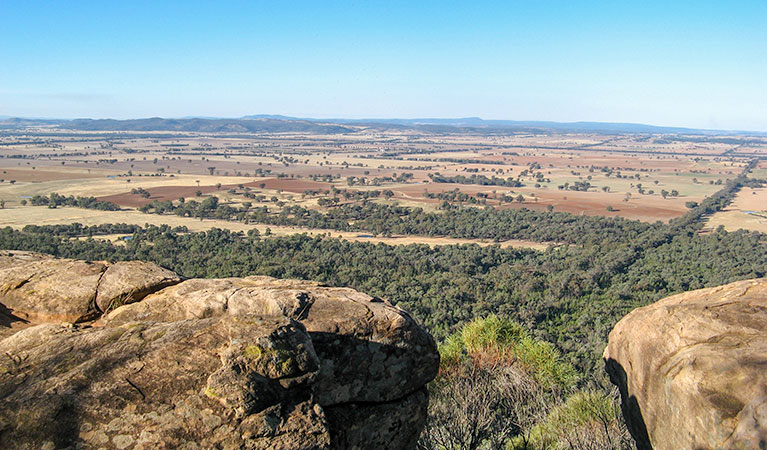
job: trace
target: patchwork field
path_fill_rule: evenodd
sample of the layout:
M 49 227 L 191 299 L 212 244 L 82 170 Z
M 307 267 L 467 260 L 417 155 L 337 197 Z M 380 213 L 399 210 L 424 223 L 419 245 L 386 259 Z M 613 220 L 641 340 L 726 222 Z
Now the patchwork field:
M 0 199 L 4 206 L 1 225 L 21 226 L 32 223 L 153 223 L 184 224 L 192 230 L 218 227 L 241 231 L 265 226 L 227 220 L 214 220 L 142 213 L 138 210 L 160 203 L 175 205 L 217 197 L 218 203 L 246 212 L 259 208 L 269 214 L 279 214 L 294 205 L 324 213 L 340 205 L 361 204 L 366 201 L 397 204 L 438 212 L 459 205 L 468 206 L 562 211 L 578 215 L 617 216 L 649 222 L 665 221 L 684 215 L 692 202 L 699 202 L 721 188 L 755 158 L 767 157 L 767 138 L 750 138 L 648 135 L 602 135 L 591 133 L 493 133 L 481 131 L 436 132 L 408 129 L 378 129 L 359 126 L 354 133 L 333 134 L 287 133 L 256 133 L 233 136 L 220 133 L 163 132 L 82 132 L 35 129 L 0 134 Z M 710 219 L 709 228 L 724 224 L 727 229 L 744 225 L 764 229 L 760 203 L 765 201 L 764 193 L 743 191 L 731 208 Z M 65 207 L 55 209 L 24 207 L 35 197 L 54 193 L 66 196 L 89 197 L 119 205 L 121 211 L 96 211 Z M 361 238 L 350 232 L 344 238 L 388 242 L 456 243 L 446 238 L 424 237 Z M 762 160 L 750 173 L 753 178 L 767 178 L 767 164 Z M 307 231 L 271 227 L 275 235 Z M 532 243 L 506 243 L 525 246 Z

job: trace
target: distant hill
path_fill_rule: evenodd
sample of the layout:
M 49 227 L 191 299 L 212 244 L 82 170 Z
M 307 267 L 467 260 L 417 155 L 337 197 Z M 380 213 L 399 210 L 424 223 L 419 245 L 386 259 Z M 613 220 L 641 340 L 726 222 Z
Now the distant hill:
M 0 118 L 0 129 L 18 129 L 33 126 L 55 125 L 63 123 L 66 120 L 46 119 L 33 119 L 9 117 Z
M 339 134 L 357 132 L 360 127 L 385 130 L 405 130 L 409 129 L 435 133 L 452 133 L 471 132 L 484 134 L 521 132 L 530 133 L 568 132 L 614 134 L 674 134 L 697 135 L 767 136 L 767 132 L 712 130 L 659 126 L 631 123 L 488 120 L 475 117 L 459 118 L 373 119 L 346 119 L 340 118 L 320 119 L 261 114 L 234 118 L 187 117 L 181 118 L 151 118 L 124 120 L 104 119 L 82 119 L 68 120 L 54 119 L 0 118 L 0 129 L 10 130 L 36 126 L 52 126 L 57 128 L 84 131 L 130 131 L 137 132 L 160 131 L 246 133 L 280 133 L 301 132 L 319 134 Z
M 243 118 L 255 118 L 266 117 L 293 120 L 320 121 L 330 123 L 370 126 L 393 125 L 426 129 L 442 130 L 442 127 L 481 129 L 503 129 L 519 131 L 546 130 L 552 130 L 568 132 L 633 133 L 666 134 L 745 134 L 765 136 L 767 133 L 761 132 L 697 129 L 692 128 L 659 126 L 633 123 L 593 122 L 584 121 L 578 122 L 532 121 L 498 120 L 488 120 L 476 117 L 456 118 L 436 118 L 392 119 L 373 118 L 367 119 L 350 119 L 336 118 L 324 119 L 300 118 L 285 116 L 251 115 Z
M 328 124 L 302 120 L 250 119 L 205 119 L 199 118 L 179 119 L 149 118 L 145 119 L 122 120 L 104 119 L 95 120 L 89 119 L 78 119 L 62 123 L 59 128 L 87 131 L 173 131 L 196 132 L 227 132 L 234 133 L 243 132 L 258 133 L 305 132 L 321 134 L 333 134 L 355 132 L 353 128 L 337 124 Z

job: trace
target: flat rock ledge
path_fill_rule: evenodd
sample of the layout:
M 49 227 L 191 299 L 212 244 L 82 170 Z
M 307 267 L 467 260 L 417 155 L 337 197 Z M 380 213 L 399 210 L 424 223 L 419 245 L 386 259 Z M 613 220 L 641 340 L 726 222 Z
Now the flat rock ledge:
M 174 273 L 150 263 L 132 261 L 116 263 L 75 261 L 26 252 L 2 251 L 0 261 L 0 448 L 38 449 L 73 448 L 153 449 L 158 448 L 284 449 L 413 449 L 425 422 L 428 398 L 425 386 L 438 372 L 439 358 L 434 339 L 406 313 L 384 301 L 350 289 L 327 287 L 311 282 L 260 277 L 184 280 Z
M 609 343 L 604 353 L 606 368 L 611 380 L 620 389 L 624 417 L 639 449 L 767 449 L 767 278 L 737 282 L 714 288 L 693 291 L 669 297 L 648 306 L 636 309 L 616 324 L 609 337 Z

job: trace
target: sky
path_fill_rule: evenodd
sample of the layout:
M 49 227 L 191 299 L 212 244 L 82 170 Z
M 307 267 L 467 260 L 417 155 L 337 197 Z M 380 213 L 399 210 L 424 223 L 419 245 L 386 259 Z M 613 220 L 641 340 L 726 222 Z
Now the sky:
M 654 1 L 446 1 L 255 1 L 30 1 L 0 0 L 0 116 L 61 118 L 119 118 L 203 116 L 236 117 L 251 114 L 275 114 L 320 118 L 358 118 L 481 117 L 486 119 L 627 122 L 715 129 L 767 131 L 767 1 Z

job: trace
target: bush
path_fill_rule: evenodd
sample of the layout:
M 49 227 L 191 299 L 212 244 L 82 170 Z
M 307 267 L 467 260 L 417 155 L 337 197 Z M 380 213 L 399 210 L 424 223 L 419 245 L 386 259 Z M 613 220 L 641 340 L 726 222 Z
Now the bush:
M 506 354 L 527 335 L 526 330 L 519 324 L 506 319 L 502 319 L 493 314 L 483 319 L 476 319 L 463 327 L 460 334 L 464 347 L 469 353 L 490 352 L 495 352 L 501 354 Z
M 514 349 L 514 355 L 533 375 L 538 382 L 546 389 L 558 388 L 567 389 L 574 387 L 578 380 L 578 375 L 573 366 L 561 360 L 561 356 L 551 343 L 524 337 Z
M 560 353 L 549 343 L 532 338 L 524 327 L 516 322 L 493 315 L 484 318 L 476 319 L 464 326 L 461 331 L 448 337 L 440 347 L 443 371 L 467 358 L 484 365 L 520 365 L 546 389 L 557 389 L 566 390 L 572 388 L 578 381 L 578 374 L 572 365 L 562 360 Z
M 498 367 L 477 365 L 465 359 L 458 368 L 454 367 L 450 375 L 439 377 L 430 387 L 429 415 L 427 424 L 418 445 L 419 449 L 459 449 L 502 448 L 511 437 L 534 429 L 534 425 L 544 417 L 552 398 L 532 377 L 519 367 Z
M 581 391 L 572 395 L 562 404 L 552 408 L 543 421 L 536 425 L 528 436 L 517 436 L 507 446 L 507 450 L 550 449 L 587 450 L 620 450 L 632 448 L 632 443 L 622 419 L 616 393 L 610 395 L 595 391 Z
M 517 437 L 523 442 L 532 442 L 536 435 L 545 436 L 538 425 L 559 401 L 561 394 L 572 389 L 579 379 L 572 365 L 563 361 L 560 354 L 551 344 L 533 339 L 521 324 L 493 315 L 465 324 L 461 330 L 447 337 L 439 347 L 441 362 L 440 375 L 430 385 L 429 419 L 419 444 L 420 449 L 460 449 L 501 448 L 510 443 L 512 438 Z

